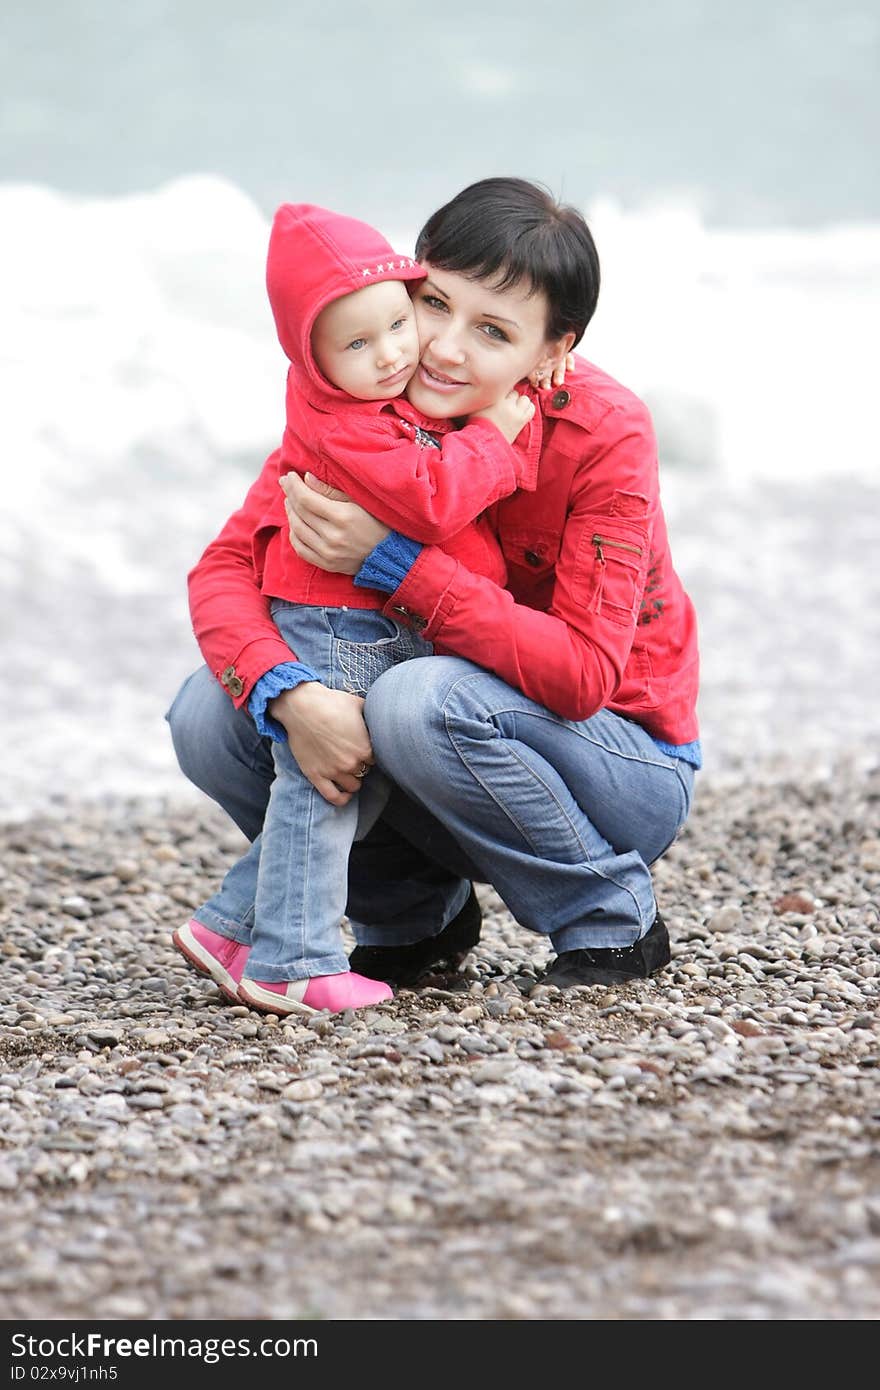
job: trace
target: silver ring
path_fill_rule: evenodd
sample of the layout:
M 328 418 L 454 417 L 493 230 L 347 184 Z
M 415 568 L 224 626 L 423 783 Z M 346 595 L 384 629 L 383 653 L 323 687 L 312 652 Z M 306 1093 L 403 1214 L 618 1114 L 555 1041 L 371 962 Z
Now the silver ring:
M 363 779 L 367 774 L 369 769 L 366 763 L 362 763 L 359 771 L 354 775 L 359 779 Z

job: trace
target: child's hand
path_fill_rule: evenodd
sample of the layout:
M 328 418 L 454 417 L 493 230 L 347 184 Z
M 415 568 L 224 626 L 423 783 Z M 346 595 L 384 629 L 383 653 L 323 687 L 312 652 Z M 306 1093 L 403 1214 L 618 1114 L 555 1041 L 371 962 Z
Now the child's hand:
M 533 372 L 529 378 L 531 385 L 537 389 L 545 389 L 562 386 L 565 380 L 566 373 L 575 370 L 575 359 L 573 353 L 568 353 L 563 361 L 554 367 L 539 369 Z
M 485 418 L 495 424 L 509 443 L 513 443 L 522 429 L 535 414 L 534 404 L 526 397 L 512 390 L 500 401 L 482 410 L 475 412 L 471 418 Z

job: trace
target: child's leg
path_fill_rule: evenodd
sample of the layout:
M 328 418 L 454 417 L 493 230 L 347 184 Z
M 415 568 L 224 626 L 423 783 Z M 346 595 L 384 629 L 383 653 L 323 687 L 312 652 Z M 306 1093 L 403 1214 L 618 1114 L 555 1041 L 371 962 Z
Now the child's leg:
M 263 833 L 226 876 L 219 892 L 185 925 L 173 933 L 174 943 L 195 967 L 212 978 L 227 998 L 280 1014 L 363 1007 L 392 998 L 392 991 L 384 984 L 350 971 L 338 927 L 345 908 L 348 856 L 358 817 L 358 797 L 340 809 L 323 800 L 300 772 L 286 744 L 276 744 L 278 771 L 273 785 Z
M 200 972 L 209 976 L 227 997 L 238 1002 L 238 990 L 250 949 L 254 920 L 254 909 L 261 840 L 259 835 L 246 853 L 227 873 L 219 891 L 196 911 L 190 921 L 173 932 L 172 939 L 176 947 Z
M 383 802 L 380 774 L 371 774 L 372 783 L 342 808 L 322 798 L 300 770 L 287 742 L 273 745 L 275 774 L 259 850 L 252 948 L 241 986 L 241 997 L 260 1007 L 287 1011 L 298 1001 L 318 1007 L 345 1007 L 378 1000 L 374 981 L 353 985 L 360 977 L 350 975 L 339 926 L 346 907 L 348 859 L 360 818 L 363 823 L 367 800 L 375 801 L 371 814 L 378 814 Z M 286 642 L 326 685 L 364 695 L 375 677 L 401 658 L 419 650 L 421 640 L 369 610 L 325 609 L 275 602 L 272 613 Z M 319 984 L 326 977 L 344 975 L 347 981 Z M 334 1003 L 341 989 L 347 991 L 345 1002 Z M 305 990 L 294 982 L 314 983 Z
M 353 797 L 345 806 L 336 806 L 325 800 L 301 772 L 286 742 L 273 745 L 276 772 L 259 847 L 254 926 L 245 977 L 266 982 L 278 982 L 343 972 L 349 969 L 339 927 L 346 908 L 348 857 L 357 825 L 358 797 Z
M 349 974 L 338 925 L 345 909 L 348 856 L 358 825 L 362 834 L 381 813 L 388 791 L 384 777 L 374 769 L 358 796 L 341 809 L 326 803 L 303 777 L 286 743 L 272 745 L 276 775 L 263 830 L 240 861 L 228 872 L 218 893 L 199 909 L 191 923 L 174 934 L 175 943 L 198 968 L 211 975 L 227 995 L 239 988 L 249 948 L 254 947 L 243 990 L 255 992 L 249 981 L 261 981 L 268 998 L 247 1001 L 286 1012 L 276 997 L 290 981 L 304 982 L 317 997 L 317 980 L 335 975 L 340 1008 L 370 1001 L 351 998 L 352 983 L 360 978 Z M 421 638 L 370 610 L 316 608 L 276 600 L 272 614 L 290 646 L 324 684 L 362 694 L 379 674 L 398 661 L 431 652 Z M 314 1007 L 335 1007 L 325 999 Z

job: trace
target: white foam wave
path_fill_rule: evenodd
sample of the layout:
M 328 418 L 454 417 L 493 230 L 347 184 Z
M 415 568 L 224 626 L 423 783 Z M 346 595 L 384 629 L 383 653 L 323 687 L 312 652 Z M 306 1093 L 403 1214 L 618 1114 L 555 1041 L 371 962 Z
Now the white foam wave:
M 179 518 L 178 506 L 195 503 L 194 481 L 231 456 L 252 456 L 256 464 L 277 439 L 282 410 L 283 370 L 262 283 L 267 224 L 255 206 L 232 186 L 216 179 L 187 178 L 147 195 L 115 199 L 76 199 L 38 187 L 0 186 L 0 393 L 4 401 L 4 513 L 18 525 L 0 531 L 0 556 L 15 565 L 38 517 L 40 536 L 52 536 L 52 567 L 82 561 L 113 575 L 115 588 L 139 587 L 151 567 L 130 543 L 141 531 L 133 510 L 139 478 L 150 472 L 154 485 L 153 518 Z
M 233 456 L 259 457 L 278 440 L 283 368 L 262 283 L 268 222 L 246 195 L 220 178 L 186 177 L 148 194 L 112 199 L 80 199 L 32 186 L 0 185 L 0 373 L 7 457 L 27 462 L 13 471 L 23 510 L 44 496 L 43 479 L 75 460 L 79 470 L 119 469 L 143 455 L 165 458 L 187 472 Z M 602 200 L 588 210 L 602 256 L 604 280 L 600 308 L 581 349 L 650 401 L 669 460 L 722 469 L 731 475 L 804 478 L 842 470 L 873 470 L 871 344 L 880 304 L 880 226 L 749 234 L 708 229 L 692 207 L 669 205 L 630 213 Z M 396 241 L 412 245 L 412 228 Z
M 835 473 L 874 477 L 879 456 L 873 426 L 875 327 L 880 306 L 880 225 L 842 226 L 813 231 L 733 232 L 708 229 L 691 207 L 670 205 L 629 215 L 605 201 L 592 208 L 590 220 L 602 254 L 604 285 L 600 308 L 588 338 L 589 354 L 642 395 L 652 407 L 667 460 L 720 468 L 729 478 L 786 480 L 800 484 Z

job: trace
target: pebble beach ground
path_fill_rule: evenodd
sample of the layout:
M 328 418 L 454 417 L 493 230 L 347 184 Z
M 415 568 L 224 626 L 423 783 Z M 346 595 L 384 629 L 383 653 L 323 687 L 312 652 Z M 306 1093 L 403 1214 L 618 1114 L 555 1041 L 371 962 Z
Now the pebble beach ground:
M 439 976 L 381 1009 L 282 1022 L 228 1004 L 169 947 L 169 932 L 208 893 L 241 841 L 216 812 L 160 802 L 102 802 L 0 828 L 0 1316 L 9 1319 L 385 1318 L 870 1319 L 880 1315 L 880 1108 L 877 989 L 880 972 L 880 773 L 842 761 L 830 777 L 704 785 L 685 833 L 657 868 L 657 892 L 673 936 L 673 966 L 652 982 L 559 993 L 537 983 L 547 951 L 484 889 L 484 940 L 457 977 Z

